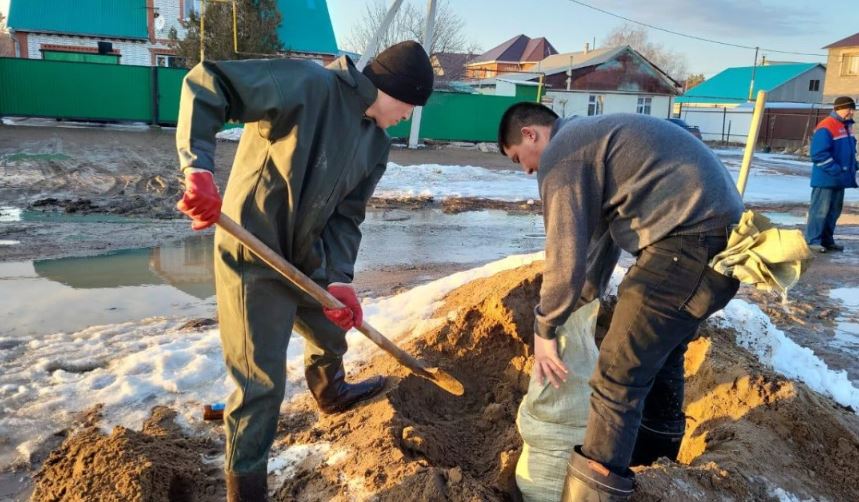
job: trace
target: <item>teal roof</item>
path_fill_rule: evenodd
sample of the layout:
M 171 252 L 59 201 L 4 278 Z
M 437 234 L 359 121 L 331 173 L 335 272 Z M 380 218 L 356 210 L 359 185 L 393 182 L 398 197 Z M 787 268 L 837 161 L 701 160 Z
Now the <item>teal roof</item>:
M 675 100 L 679 103 L 743 103 L 748 100 L 750 83 L 752 78 L 753 68 L 755 72 L 755 87 L 751 96 L 756 96 L 758 91 L 763 90 L 769 92 L 810 70 L 817 66 L 817 62 L 806 64 L 791 64 L 750 67 L 741 67 L 729 68 L 714 76 L 688 91 Z
M 148 38 L 146 0 L 11 0 L 7 24 L 9 28 L 19 31 L 85 35 L 109 38 L 120 38 L 143 39 Z
M 338 54 L 338 49 L 326 1 L 322 0 L 277 0 L 278 6 L 282 19 L 281 25 L 278 29 L 278 35 L 285 49 L 294 51 L 333 54 Z

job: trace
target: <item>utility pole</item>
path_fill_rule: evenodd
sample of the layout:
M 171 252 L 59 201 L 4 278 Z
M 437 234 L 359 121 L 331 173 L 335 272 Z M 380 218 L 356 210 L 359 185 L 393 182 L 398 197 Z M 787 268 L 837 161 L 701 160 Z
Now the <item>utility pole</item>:
M 427 15 L 423 45 L 425 50 L 430 58 L 432 47 L 434 26 L 436 10 L 436 0 L 428 0 L 427 9 Z M 416 107 L 413 112 L 412 116 L 409 143 L 409 149 L 417 148 L 419 140 L 420 125 L 422 116 L 422 107 Z
M 748 101 L 752 101 L 754 91 L 756 71 L 757 63 L 758 59 L 759 47 L 755 47 L 755 56 L 754 63 L 748 96 Z

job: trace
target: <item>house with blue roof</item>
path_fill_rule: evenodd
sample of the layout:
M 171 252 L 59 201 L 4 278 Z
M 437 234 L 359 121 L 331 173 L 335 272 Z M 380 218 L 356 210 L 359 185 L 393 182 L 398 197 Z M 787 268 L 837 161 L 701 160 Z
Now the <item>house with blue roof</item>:
M 759 90 L 768 92 L 767 103 L 801 103 L 814 104 L 822 102 L 826 69 L 822 64 L 812 63 L 774 63 L 769 65 L 728 68 L 686 92 L 675 100 L 684 107 L 736 107 L 755 99 Z
M 171 29 L 175 29 L 181 39 L 185 34 L 184 26 L 193 12 L 198 12 L 205 3 L 200 0 L 83 0 L 67 1 L 45 0 L 11 0 L 7 25 L 12 35 L 17 58 L 94 62 L 112 64 L 158 66 L 178 66 L 168 39 Z M 326 0 L 277 0 L 282 19 L 278 32 L 287 56 L 328 63 L 339 54 Z

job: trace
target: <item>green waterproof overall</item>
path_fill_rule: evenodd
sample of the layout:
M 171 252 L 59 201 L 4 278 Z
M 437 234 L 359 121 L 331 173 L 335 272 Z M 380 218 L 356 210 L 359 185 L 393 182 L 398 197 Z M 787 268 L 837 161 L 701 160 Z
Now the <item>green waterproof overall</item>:
M 377 89 L 344 57 L 324 68 L 310 61 L 258 60 L 201 63 L 191 70 L 183 84 L 176 141 L 182 166 L 214 170 L 215 135 L 228 119 L 246 123 L 224 196 L 222 211 L 321 285 L 352 281 L 366 205 L 384 171 L 390 146 L 390 137 L 363 114 L 376 98 Z M 229 398 L 225 412 L 226 445 L 225 470 L 239 474 L 265 472 L 286 383 L 286 348 L 294 326 L 306 339 L 305 366 L 339 364 L 347 348 L 344 331 L 329 322 L 318 305 L 288 283 L 225 232 L 217 230 L 216 237 L 215 269 L 219 324 L 227 370 L 238 388 Z

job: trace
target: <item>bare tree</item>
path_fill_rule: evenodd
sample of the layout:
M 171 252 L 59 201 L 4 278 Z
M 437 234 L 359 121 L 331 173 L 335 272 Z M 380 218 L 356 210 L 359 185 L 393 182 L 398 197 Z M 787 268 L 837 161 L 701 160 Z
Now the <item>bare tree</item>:
M 705 79 L 703 72 L 698 74 L 689 74 L 686 79 L 685 84 L 685 90 L 689 90 L 702 83 Z
M 10 34 L 7 29 L 5 16 L 0 12 L 0 57 L 15 57 L 15 50 L 13 41 Z
M 447 1 L 441 1 L 437 7 L 433 41 L 430 53 L 447 52 L 472 53 L 480 50 L 479 46 L 473 41 L 467 39 L 465 32 L 465 21 L 451 9 Z M 423 42 L 426 19 L 426 13 L 412 3 L 404 2 L 388 29 L 380 39 L 375 55 L 389 46 L 404 40 L 414 40 Z M 388 8 L 384 0 L 376 0 L 368 4 L 361 19 L 344 42 L 345 47 L 354 52 L 363 52 L 381 24 L 387 12 Z
M 649 32 L 645 28 L 630 24 L 624 24 L 613 29 L 603 41 L 603 46 L 614 47 L 628 45 L 638 52 L 663 71 L 679 82 L 684 80 L 687 74 L 687 64 L 686 57 L 682 54 L 666 48 L 661 44 L 649 40 Z

